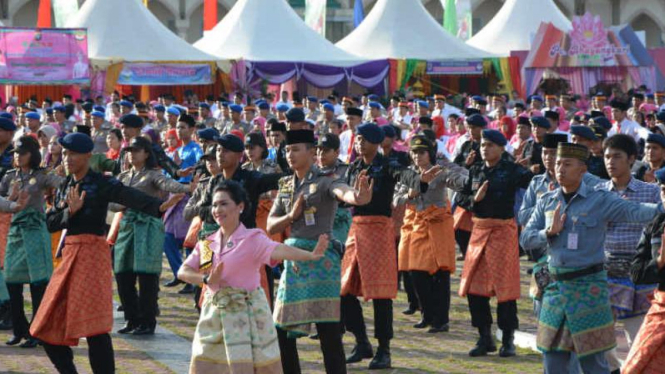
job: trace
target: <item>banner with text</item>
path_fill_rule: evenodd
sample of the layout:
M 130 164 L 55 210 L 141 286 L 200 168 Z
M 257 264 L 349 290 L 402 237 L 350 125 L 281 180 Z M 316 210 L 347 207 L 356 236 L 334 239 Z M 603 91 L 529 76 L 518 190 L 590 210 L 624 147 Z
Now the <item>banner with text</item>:
M 127 85 L 204 85 L 213 83 L 211 66 L 208 64 L 170 64 L 148 63 L 125 63 L 118 79 L 118 84 Z
M 479 75 L 483 74 L 483 60 L 470 60 L 468 61 L 427 61 L 426 74 L 431 75 Z
M 88 56 L 87 33 L 86 29 L 38 29 L 1 27 L 0 32 L 0 84 L 32 84 L 36 85 L 53 84 L 89 84 L 90 74 Z

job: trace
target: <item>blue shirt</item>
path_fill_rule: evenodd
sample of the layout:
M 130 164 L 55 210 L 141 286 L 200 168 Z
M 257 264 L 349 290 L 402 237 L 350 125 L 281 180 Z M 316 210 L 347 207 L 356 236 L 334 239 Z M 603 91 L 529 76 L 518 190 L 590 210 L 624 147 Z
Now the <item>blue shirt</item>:
M 642 204 L 622 199 L 616 194 L 605 191 L 596 191 L 582 182 L 576 194 L 566 203 L 561 188 L 545 193 L 537 203 L 531 217 L 521 235 L 520 242 L 525 250 L 534 250 L 547 247 L 550 265 L 556 267 L 586 267 L 605 263 L 604 245 L 608 222 L 649 222 L 656 214 L 665 212 L 660 204 Z M 562 215 L 567 214 L 563 229 L 556 237 L 547 238 L 546 229 L 551 226 L 555 209 L 560 202 Z M 577 234 L 577 249 L 568 249 L 568 241 L 570 233 Z
M 534 176 L 527 189 L 524 195 L 521 206 L 517 214 L 518 224 L 524 226 L 527 224 L 535 208 L 537 202 L 543 194 L 550 191 L 550 184 L 552 184 L 552 189 L 555 189 L 559 187 L 558 183 L 555 178 L 551 178 L 547 172 L 546 173 Z M 592 174 L 587 172 L 583 177 L 583 181 L 587 186 L 594 187 L 600 183 L 605 182 L 606 181 Z
M 195 166 L 202 156 L 203 154 L 202 150 L 198 143 L 191 141 L 188 144 L 184 145 L 177 149 L 178 155 L 181 161 L 180 168 L 185 169 L 192 166 Z M 192 175 L 185 177 L 178 178 L 178 182 L 183 183 L 188 183 L 192 181 L 193 176 Z

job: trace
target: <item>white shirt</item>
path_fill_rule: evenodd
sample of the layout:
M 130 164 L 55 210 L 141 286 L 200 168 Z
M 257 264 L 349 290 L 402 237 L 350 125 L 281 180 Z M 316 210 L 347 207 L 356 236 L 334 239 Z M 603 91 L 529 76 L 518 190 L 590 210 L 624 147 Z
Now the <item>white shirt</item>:
M 338 157 L 342 162 L 348 163 L 349 149 L 352 145 L 351 144 L 351 140 L 353 133 L 352 129 L 348 129 L 343 132 L 339 135 L 340 143 L 340 153 Z
M 608 132 L 608 138 L 618 133 L 629 135 L 633 137 L 636 142 L 639 142 L 640 139 L 645 139 L 649 136 L 649 131 L 645 128 L 641 126 L 637 123 L 626 118 L 620 123 L 620 131 L 617 123 L 616 122 Z
M 466 133 L 459 137 L 456 142 L 455 148 L 453 154 L 451 158 L 452 159 L 456 158 L 459 153 L 461 152 L 461 148 L 464 143 L 470 139 L 470 135 L 468 131 Z

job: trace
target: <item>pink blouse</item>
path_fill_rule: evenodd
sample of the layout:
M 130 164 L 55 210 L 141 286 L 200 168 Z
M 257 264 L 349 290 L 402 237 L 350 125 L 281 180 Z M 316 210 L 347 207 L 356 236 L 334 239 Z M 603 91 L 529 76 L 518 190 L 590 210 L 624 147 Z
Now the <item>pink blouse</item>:
M 220 248 L 221 242 L 221 229 L 207 237 L 205 241 L 200 241 L 183 264 L 195 270 L 199 270 L 202 247 L 205 242 L 213 252 L 212 265 L 211 269 L 221 262 L 224 266 L 222 273 L 222 279 L 228 286 L 252 291 L 260 286 L 260 275 L 259 270 L 263 270 L 263 265 L 277 265 L 271 261 L 271 254 L 280 243 L 273 241 L 260 229 L 248 229 L 241 223 L 230 237 L 225 248 Z M 218 291 L 218 287 L 212 284 L 207 287 L 213 292 Z

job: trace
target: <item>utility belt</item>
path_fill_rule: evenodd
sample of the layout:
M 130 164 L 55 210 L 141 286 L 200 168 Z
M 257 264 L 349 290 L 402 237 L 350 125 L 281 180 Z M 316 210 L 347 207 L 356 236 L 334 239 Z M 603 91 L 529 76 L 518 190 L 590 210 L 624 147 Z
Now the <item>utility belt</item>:
M 575 271 L 561 274 L 556 274 L 550 273 L 550 277 L 555 281 L 568 281 L 572 280 L 586 276 L 598 273 L 604 270 L 604 264 L 598 264 L 590 267 Z

